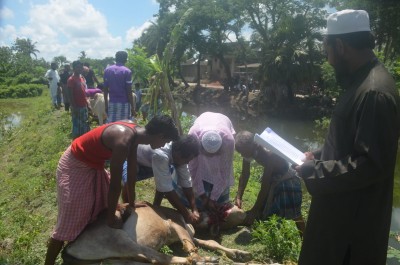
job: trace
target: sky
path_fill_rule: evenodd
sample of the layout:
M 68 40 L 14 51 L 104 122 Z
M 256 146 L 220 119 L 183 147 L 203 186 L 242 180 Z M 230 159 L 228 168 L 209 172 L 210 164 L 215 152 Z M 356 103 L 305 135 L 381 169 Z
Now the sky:
M 133 40 L 137 39 L 145 29 L 151 25 L 151 21 L 155 21 L 154 14 L 158 13 L 159 4 L 155 0 L 0 0 L 0 46 L 11 46 L 17 38 L 30 38 L 40 52 L 37 56 L 49 62 L 55 57 L 62 55 L 70 61 L 77 60 L 83 50 L 88 58 L 101 59 L 107 57 L 113 57 L 117 51 L 132 47 Z

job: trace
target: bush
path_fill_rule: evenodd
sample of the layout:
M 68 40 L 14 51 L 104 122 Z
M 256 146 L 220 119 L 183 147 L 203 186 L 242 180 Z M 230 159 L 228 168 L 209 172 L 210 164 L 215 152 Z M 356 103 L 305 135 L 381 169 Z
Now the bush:
M 253 228 L 252 235 L 254 241 L 259 242 L 264 245 L 263 256 L 266 256 L 272 258 L 276 261 L 282 263 L 285 261 L 297 261 L 300 252 L 301 244 L 301 239 L 298 230 L 294 221 L 281 218 L 273 214 L 267 221 L 260 221 L 255 223 Z
M 46 85 L 48 84 L 48 80 L 44 77 L 35 77 L 34 79 L 33 77 L 30 83 L 33 84 L 39 84 Z
M 33 75 L 29 73 L 22 73 L 13 78 L 13 83 L 14 85 L 23 84 L 27 84 L 31 83 L 32 79 L 33 79 Z
M 39 96 L 42 94 L 43 90 L 43 85 L 29 84 L 21 84 L 16 86 L 4 87 L 5 86 L 0 87 L 0 98 L 19 98 L 34 97 Z

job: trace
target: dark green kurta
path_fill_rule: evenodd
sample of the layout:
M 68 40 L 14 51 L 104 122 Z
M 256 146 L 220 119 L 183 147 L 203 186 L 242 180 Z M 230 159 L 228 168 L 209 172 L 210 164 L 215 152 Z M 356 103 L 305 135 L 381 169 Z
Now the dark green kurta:
M 346 255 L 350 255 L 350 264 L 374 265 L 385 264 L 391 218 L 393 190 L 393 178 L 397 152 L 400 122 L 399 96 L 393 79 L 381 63 L 374 60 L 358 70 L 349 82 L 346 91 L 339 100 L 332 117 L 329 131 L 322 149 L 315 153 L 317 160 L 307 161 L 301 168 L 301 174 L 308 190 L 312 196 L 312 200 L 299 265 L 341 265 Z

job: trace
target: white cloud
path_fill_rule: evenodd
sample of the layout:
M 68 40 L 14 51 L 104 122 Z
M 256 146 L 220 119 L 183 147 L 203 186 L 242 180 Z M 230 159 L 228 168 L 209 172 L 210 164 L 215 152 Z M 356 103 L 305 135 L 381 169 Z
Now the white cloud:
M 14 18 L 14 12 L 10 9 L 6 7 L 4 7 L 0 9 L 0 18 L 1 20 L 10 19 Z
M 38 58 L 42 57 L 48 61 L 52 60 L 55 56 L 65 55 L 70 62 L 79 58 L 81 50 L 85 52 L 89 58 L 97 58 L 114 57 L 116 51 L 126 48 L 122 46 L 127 43 L 122 37 L 114 36 L 107 30 L 107 20 L 105 16 L 94 8 L 87 0 L 69 0 L 67 4 L 64 0 L 50 0 L 45 4 L 33 4 L 31 1 L 28 23 L 17 29 L 9 25 L 0 28 L 0 45 L 6 37 L 10 44 L 17 37 L 31 39 L 39 51 Z
M 11 25 L 5 25 L 4 27 L 0 27 L 0 46 L 7 46 L 15 40 L 17 36 L 17 32 L 15 27 Z
M 82 50 L 91 58 L 103 58 L 107 56 L 114 56 L 115 50 L 121 47 L 123 40 L 119 37 L 113 37 L 107 30 L 107 21 L 103 14 L 99 12 L 86 0 L 70 0 L 66 5 L 64 0 L 52 0 L 47 4 L 33 6 L 30 12 L 30 17 L 29 24 L 20 32 L 26 32 L 30 31 L 30 34 L 38 44 L 38 48 L 45 57 L 46 60 L 51 60 L 54 56 L 64 55 L 70 60 L 76 60 Z
M 133 27 L 129 29 L 126 33 L 126 41 L 130 43 L 132 43 L 135 39 L 139 38 L 144 31 L 149 27 L 150 27 L 152 23 L 151 21 L 147 21 L 139 27 Z

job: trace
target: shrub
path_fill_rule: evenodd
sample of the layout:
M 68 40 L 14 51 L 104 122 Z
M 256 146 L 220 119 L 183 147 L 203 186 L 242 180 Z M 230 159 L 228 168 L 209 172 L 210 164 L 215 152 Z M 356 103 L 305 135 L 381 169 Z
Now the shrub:
M 48 84 L 48 80 L 44 77 L 35 77 L 34 79 L 33 77 L 30 83 L 33 84 L 39 84 L 46 85 Z
M 267 221 L 260 221 L 255 223 L 253 227 L 252 235 L 254 241 L 259 242 L 264 245 L 263 254 L 268 257 L 272 258 L 278 262 L 282 263 L 285 261 L 297 261 L 300 252 L 301 244 L 301 239 L 298 230 L 294 221 L 281 218 L 273 214 Z
M 29 73 L 22 73 L 18 75 L 13 79 L 13 83 L 14 85 L 23 84 L 27 84 L 31 83 L 32 79 L 33 79 L 33 75 Z
M 43 85 L 29 84 L 21 84 L 19 85 L 7 87 L 2 86 L 0 89 L 0 98 L 22 98 L 38 96 L 42 94 L 43 90 Z

